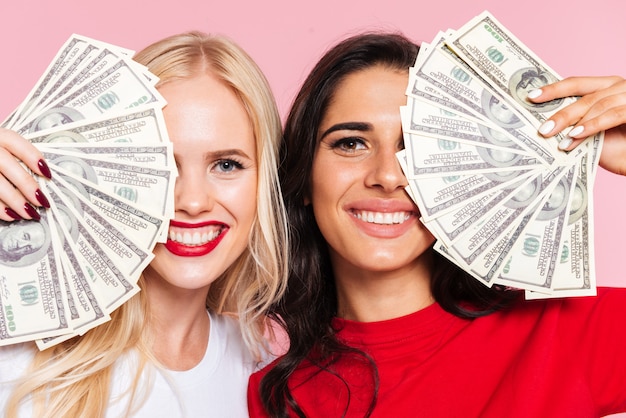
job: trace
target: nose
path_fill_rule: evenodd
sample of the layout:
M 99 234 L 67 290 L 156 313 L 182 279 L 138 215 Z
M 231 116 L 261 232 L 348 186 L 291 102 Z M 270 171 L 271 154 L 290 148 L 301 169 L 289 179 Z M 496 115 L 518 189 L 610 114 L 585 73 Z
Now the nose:
M 391 146 L 385 146 L 377 150 L 369 162 L 370 165 L 366 179 L 367 186 L 379 188 L 387 192 L 393 192 L 399 189 L 403 189 L 408 185 L 408 181 L 396 156 L 396 152 L 398 152 L 401 147 Z
M 201 170 L 179 170 L 179 175 L 176 181 L 175 188 L 175 208 L 176 212 L 184 212 L 190 216 L 195 216 L 201 214 L 202 212 L 209 211 L 213 208 L 214 202 L 212 186 L 205 172 Z

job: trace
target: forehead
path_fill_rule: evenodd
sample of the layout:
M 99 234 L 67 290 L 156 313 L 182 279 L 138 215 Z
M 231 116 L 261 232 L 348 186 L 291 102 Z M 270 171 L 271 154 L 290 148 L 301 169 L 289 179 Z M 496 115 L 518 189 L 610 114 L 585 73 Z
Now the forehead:
M 241 100 L 231 87 L 215 77 L 210 75 L 203 75 L 189 79 L 173 81 L 164 85 L 159 90 L 168 103 L 163 110 L 168 132 L 173 143 L 175 152 L 180 151 L 182 146 L 191 145 L 201 152 L 201 149 L 242 148 L 253 150 L 255 146 L 255 140 L 252 123 Z
M 322 126 L 349 120 L 354 121 L 363 121 L 385 114 L 396 114 L 399 118 L 399 107 L 406 104 L 406 97 L 405 92 L 408 80 L 408 71 L 402 71 L 382 66 L 374 66 L 348 75 L 338 84 L 322 121 Z

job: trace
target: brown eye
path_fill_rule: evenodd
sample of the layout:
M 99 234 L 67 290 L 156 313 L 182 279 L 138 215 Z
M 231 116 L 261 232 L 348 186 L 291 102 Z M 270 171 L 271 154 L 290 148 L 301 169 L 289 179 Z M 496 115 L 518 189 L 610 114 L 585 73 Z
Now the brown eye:
M 331 147 L 334 149 L 337 149 L 348 152 L 353 152 L 366 149 L 365 143 L 362 139 L 356 138 L 342 138 L 332 143 Z

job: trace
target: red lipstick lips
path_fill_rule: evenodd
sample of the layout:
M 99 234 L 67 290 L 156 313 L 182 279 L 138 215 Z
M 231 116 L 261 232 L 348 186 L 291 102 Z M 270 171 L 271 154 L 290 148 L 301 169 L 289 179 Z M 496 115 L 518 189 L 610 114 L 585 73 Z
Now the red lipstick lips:
M 210 221 L 199 223 L 188 223 L 172 220 L 170 223 L 168 239 L 164 246 L 175 255 L 185 257 L 194 257 L 206 255 L 216 248 L 228 231 L 228 225 L 215 221 Z

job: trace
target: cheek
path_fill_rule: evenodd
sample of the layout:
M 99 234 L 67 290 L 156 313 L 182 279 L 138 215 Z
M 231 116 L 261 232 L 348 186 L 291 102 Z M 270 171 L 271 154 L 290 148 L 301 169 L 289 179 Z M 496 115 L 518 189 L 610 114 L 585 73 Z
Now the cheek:
M 358 164 L 341 164 L 336 160 L 320 159 L 313 164 L 311 176 L 311 183 L 309 201 L 322 210 L 322 206 L 337 203 L 340 198 L 345 195 L 357 185 L 361 183 L 364 175 Z
M 239 182 L 231 187 L 227 189 L 227 196 L 225 196 L 226 201 L 230 202 L 231 211 L 237 220 L 238 224 L 243 225 L 250 225 L 252 222 L 256 214 L 257 203 L 257 174 L 248 176 L 244 181 Z

